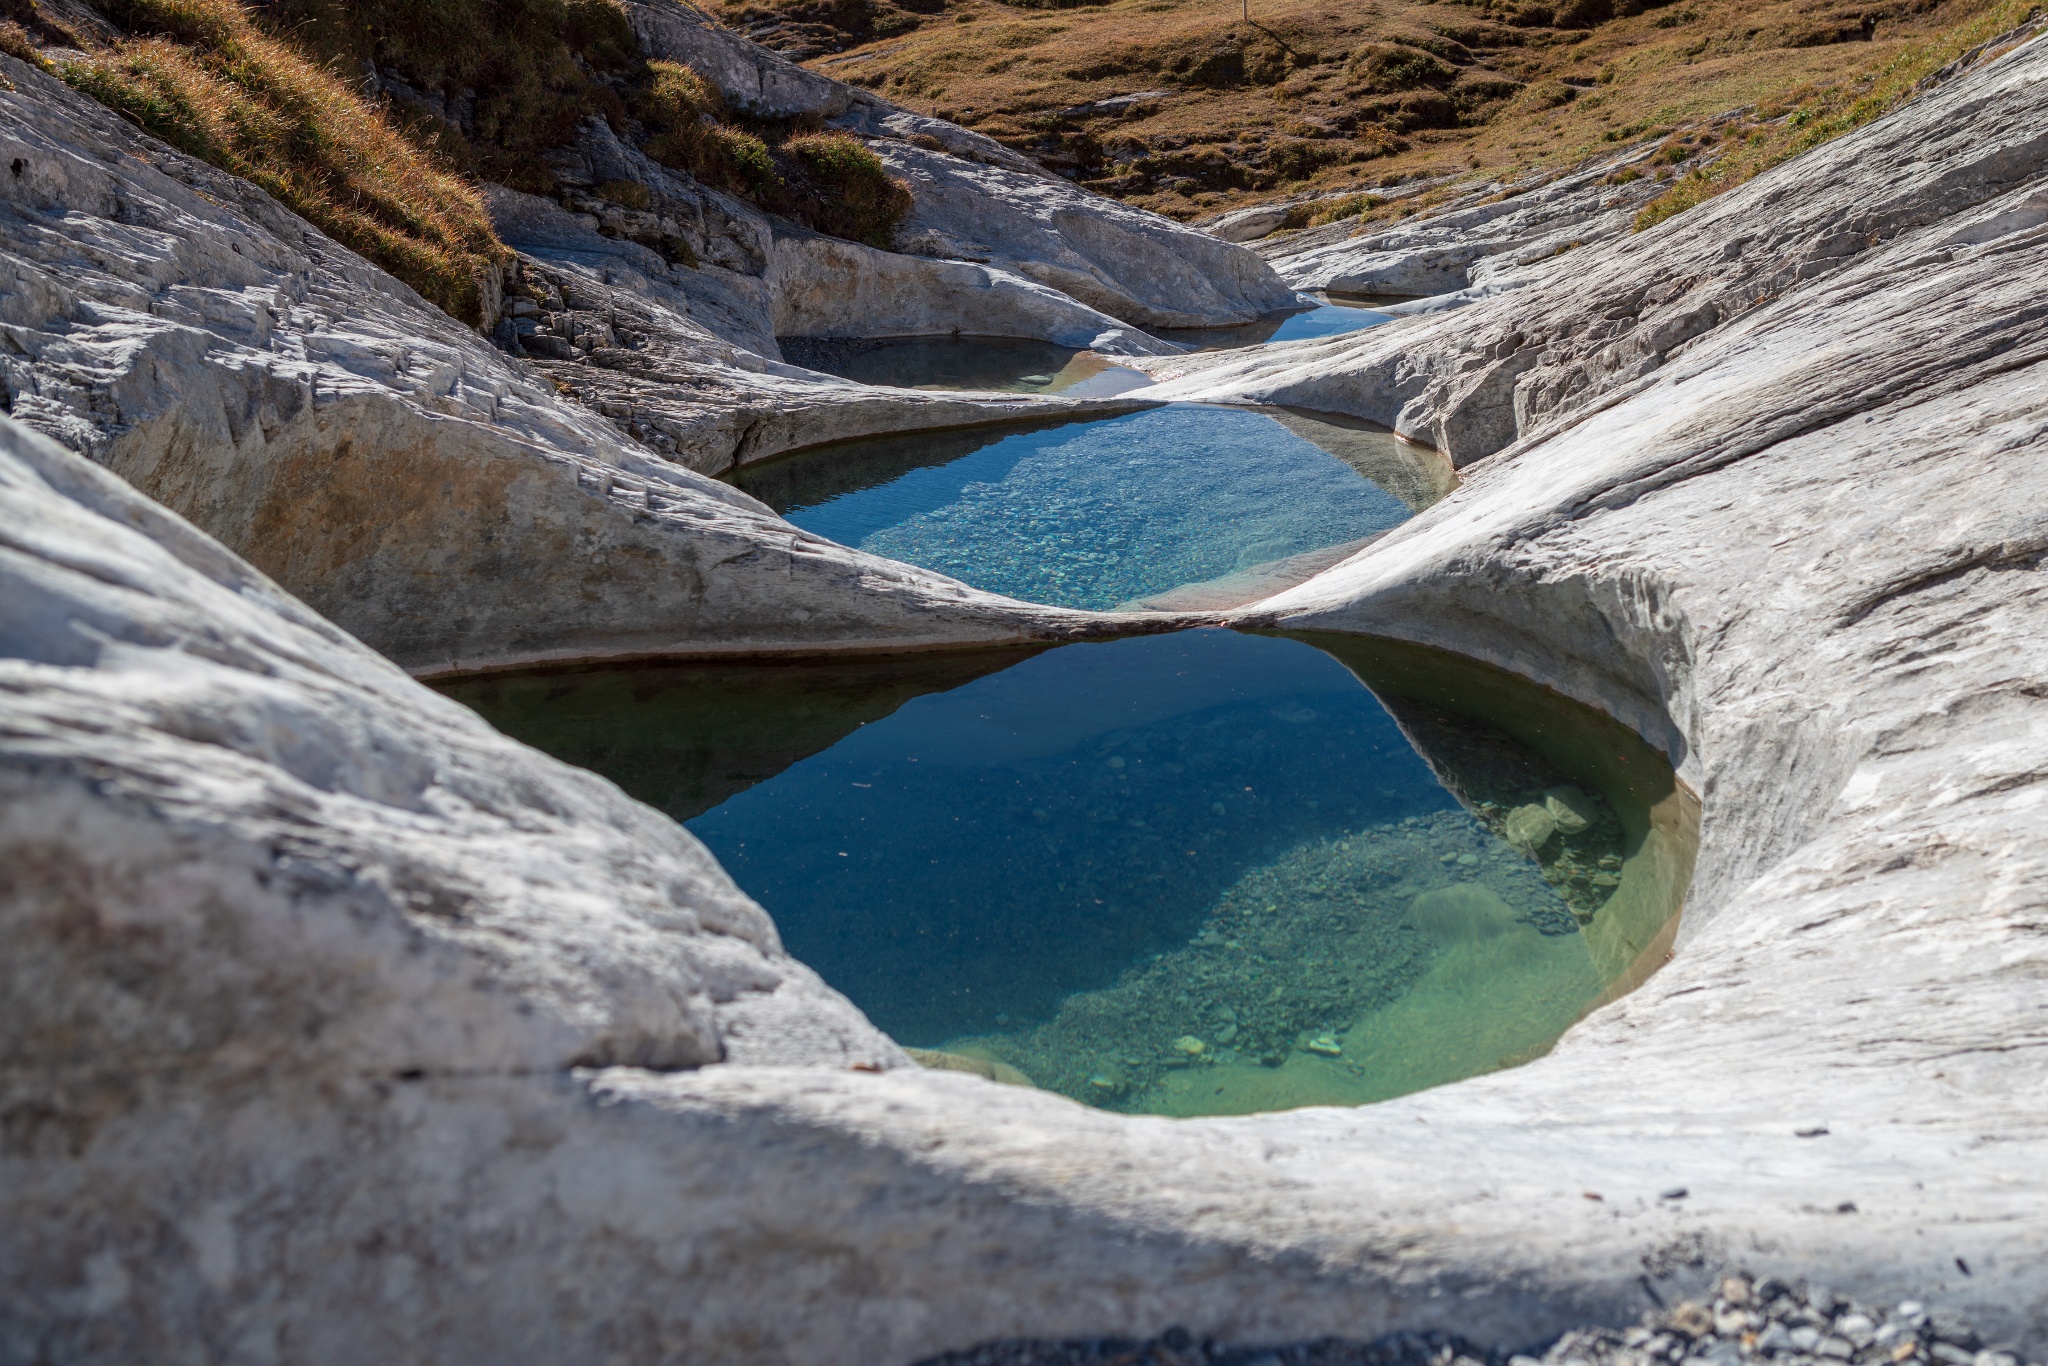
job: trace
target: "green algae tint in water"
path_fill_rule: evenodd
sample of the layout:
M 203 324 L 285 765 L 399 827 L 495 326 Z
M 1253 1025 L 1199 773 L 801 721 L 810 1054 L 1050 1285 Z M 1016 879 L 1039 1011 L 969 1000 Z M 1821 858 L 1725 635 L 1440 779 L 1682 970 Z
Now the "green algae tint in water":
M 1451 477 L 1441 458 L 1353 421 L 1301 413 L 1171 405 L 1122 417 L 1025 429 L 983 429 L 841 443 L 739 470 L 733 481 L 806 530 L 850 546 L 941 572 L 988 591 L 1051 605 L 1107 609 L 1171 589 L 1242 574 L 1331 546 L 1356 546 L 1398 524 L 1449 490 Z
M 904 1043 L 1013 1065 L 1037 1084 L 1107 1108 L 1189 1115 L 1374 1101 L 1536 1056 L 1589 1006 L 1632 985 L 1659 960 L 1690 866 L 1692 810 L 1662 761 L 1625 730 L 1525 683 L 1436 653 L 1335 635 L 1296 640 L 1207 631 L 1050 650 L 861 664 L 610 669 L 470 681 L 448 689 L 509 731 L 609 775 L 682 817 L 775 917 L 788 946 Z

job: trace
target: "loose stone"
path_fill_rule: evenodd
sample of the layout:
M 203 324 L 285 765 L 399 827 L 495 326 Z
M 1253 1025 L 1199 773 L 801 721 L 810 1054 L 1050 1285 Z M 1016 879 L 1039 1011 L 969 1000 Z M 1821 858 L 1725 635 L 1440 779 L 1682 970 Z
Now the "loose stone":
M 1504 820 L 1506 837 L 1517 846 L 1530 851 L 1538 850 L 1548 843 L 1556 831 L 1558 823 L 1545 806 L 1531 804 L 1513 809 Z

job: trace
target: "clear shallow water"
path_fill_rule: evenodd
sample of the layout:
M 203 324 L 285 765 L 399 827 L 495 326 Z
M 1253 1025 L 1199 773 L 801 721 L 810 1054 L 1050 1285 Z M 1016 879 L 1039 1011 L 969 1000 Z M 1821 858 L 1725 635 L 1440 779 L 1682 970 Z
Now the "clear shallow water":
M 1193 1115 L 1375 1100 L 1534 1057 L 1588 1007 L 1653 967 L 1689 875 L 1694 812 L 1660 760 L 1627 732 L 1532 686 L 1446 656 L 1352 638 L 1285 639 L 1205 631 L 1048 650 L 854 665 L 621 668 L 474 680 L 445 688 L 505 729 L 668 804 L 775 917 L 788 946 L 904 1043 L 1017 1070 L 1033 1083 L 1107 1108 Z M 1576 811 L 1579 826 L 1527 843 L 1529 808 Z
M 1389 433 L 1312 415 L 1177 404 L 1115 418 L 1031 428 L 981 429 L 845 442 L 739 470 L 731 479 L 799 526 L 836 541 L 947 574 L 989 591 L 1052 605 L 1103 609 L 1382 533 L 1449 489 L 1450 474 L 1433 455 L 1404 447 Z

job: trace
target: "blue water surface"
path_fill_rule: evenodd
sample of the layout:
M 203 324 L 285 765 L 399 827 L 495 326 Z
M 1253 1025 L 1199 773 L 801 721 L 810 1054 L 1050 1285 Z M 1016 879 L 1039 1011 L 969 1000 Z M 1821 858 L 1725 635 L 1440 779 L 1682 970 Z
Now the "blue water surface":
M 1362 330 L 1392 320 L 1392 315 L 1360 307 L 1336 304 L 1324 304 L 1286 318 L 1267 340 L 1281 342 L 1331 337 Z
M 1165 590 L 1384 531 L 1411 516 L 1410 508 L 1349 465 L 1261 412 L 1178 404 L 1122 417 L 991 436 L 987 443 L 945 463 L 927 464 L 805 505 L 771 502 L 794 524 L 835 541 L 944 573 L 989 591 L 1051 605 L 1103 609 Z M 936 438 L 912 436 L 860 443 L 862 447 L 912 450 Z M 819 451 L 794 459 L 827 462 L 832 453 Z
M 1216 630 L 1057 648 L 948 692 L 921 697 L 687 823 L 745 889 L 772 913 L 788 947 L 902 1042 L 926 1045 L 1048 1017 L 1068 993 L 1107 985 L 1141 956 L 1185 941 L 1241 870 L 1306 839 L 1456 807 L 1377 700 L 1337 661 L 1300 642 Z
M 1153 335 L 1195 351 L 1235 350 L 1263 344 L 1344 335 L 1394 320 L 1394 315 L 1379 311 L 1361 300 L 1335 301 L 1326 299 L 1313 306 L 1287 314 L 1272 314 L 1249 323 L 1220 328 L 1192 329 L 1156 329 Z

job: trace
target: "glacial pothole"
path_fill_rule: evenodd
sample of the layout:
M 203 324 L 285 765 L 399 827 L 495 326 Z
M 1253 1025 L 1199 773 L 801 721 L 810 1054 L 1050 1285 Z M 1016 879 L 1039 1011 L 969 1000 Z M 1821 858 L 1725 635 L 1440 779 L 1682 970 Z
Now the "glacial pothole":
M 1440 652 L 1349 636 L 1280 637 L 1200 631 L 1050 649 L 852 663 L 635 666 L 490 677 L 445 686 L 507 732 L 600 773 L 687 823 L 775 918 L 787 945 L 904 1044 L 945 1054 L 931 1061 L 1009 1076 L 1109 1109 L 1189 1115 L 1370 1102 L 1529 1060 L 1593 1006 L 1636 984 L 1663 960 L 1691 866 L 1697 807 L 1658 754 L 1614 722 L 1522 680 Z

